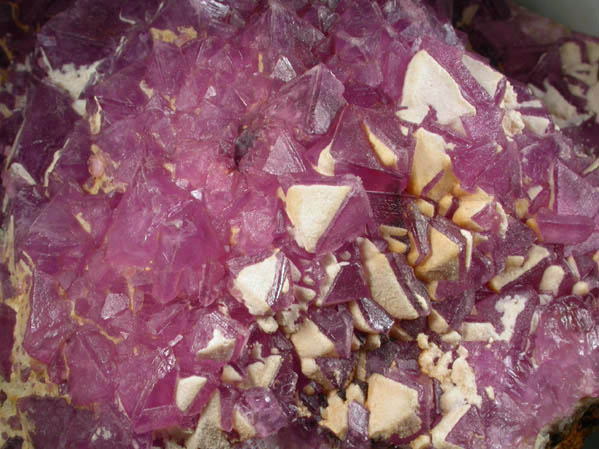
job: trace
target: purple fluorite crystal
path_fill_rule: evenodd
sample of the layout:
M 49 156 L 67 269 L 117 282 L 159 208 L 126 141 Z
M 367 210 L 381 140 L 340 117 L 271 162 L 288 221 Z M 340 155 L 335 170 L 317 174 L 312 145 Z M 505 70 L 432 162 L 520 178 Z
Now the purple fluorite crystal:
M 595 143 L 599 53 L 598 40 L 577 35 L 539 42 L 538 22 L 500 2 L 455 2 L 455 12 L 477 3 L 476 22 L 462 21 L 473 43 L 496 51 L 491 57 L 519 80 L 509 79 L 466 50 L 465 36 L 452 28 L 444 2 L 390 1 L 149 1 L 60 1 L 45 15 L 22 12 L 19 30 L 44 20 L 34 45 L 1 23 L 2 43 L 15 50 L 0 89 L 0 148 L 3 154 L 0 271 L 0 389 L 5 392 L 0 408 L 20 417 L 0 421 L 2 435 L 36 448 L 149 448 L 156 447 L 276 449 L 394 447 L 484 449 L 531 448 L 543 441 L 546 427 L 571 415 L 581 399 L 599 397 L 599 173 Z M 519 33 L 521 49 L 505 41 L 507 30 Z

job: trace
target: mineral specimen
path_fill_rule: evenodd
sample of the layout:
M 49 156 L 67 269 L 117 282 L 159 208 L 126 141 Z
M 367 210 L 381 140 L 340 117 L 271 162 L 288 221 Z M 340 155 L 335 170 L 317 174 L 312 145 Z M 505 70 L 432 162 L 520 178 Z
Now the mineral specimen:
M 527 81 L 502 58 L 509 79 L 467 48 L 465 35 L 451 27 L 448 2 L 405 0 L 268 0 L 169 0 L 163 1 L 68 0 L 12 3 L 14 21 L 0 24 L 4 36 L 0 43 L 9 65 L 0 74 L 0 141 L 3 161 L 0 290 L 0 432 L 9 447 L 58 448 L 300 449 L 304 448 L 525 449 L 545 447 L 552 424 L 572 415 L 580 403 L 599 396 L 599 153 L 588 134 L 596 125 L 598 39 L 571 37 L 551 48 Z M 516 53 L 498 38 L 511 11 L 503 2 L 454 2 L 464 7 L 463 26 L 473 28 L 517 62 Z M 568 96 L 554 77 L 556 66 L 567 79 Z

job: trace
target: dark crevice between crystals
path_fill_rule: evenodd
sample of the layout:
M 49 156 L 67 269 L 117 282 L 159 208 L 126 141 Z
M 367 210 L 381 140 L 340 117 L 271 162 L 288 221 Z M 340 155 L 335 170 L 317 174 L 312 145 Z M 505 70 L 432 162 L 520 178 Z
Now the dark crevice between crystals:
M 2 447 L 2 449 L 21 449 L 24 441 L 21 437 L 12 437 L 7 440 Z
M 10 60 L 6 54 L 6 52 L 4 51 L 0 51 L 0 67 L 3 68 L 8 68 L 10 64 Z
M 242 130 L 235 142 L 235 148 L 234 159 L 236 166 L 239 166 L 240 161 L 247 155 L 250 149 L 254 144 L 256 136 L 253 130 L 247 128 Z
M 581 401 L 580 405 L 572 416 L 565 421 L 562 421 L 551 426 L 548 431 L 549 440 L 545 449 L 583 449 L 584 442 L 593 432 L 599 429 L 599 399 L 592 398 L 588 398 Z

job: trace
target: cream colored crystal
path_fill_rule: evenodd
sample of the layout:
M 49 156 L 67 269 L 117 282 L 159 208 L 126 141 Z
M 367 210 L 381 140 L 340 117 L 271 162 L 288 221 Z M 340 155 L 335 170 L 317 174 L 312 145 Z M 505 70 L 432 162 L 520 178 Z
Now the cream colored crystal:
M 488 65 L 466 54 L 462 58 L 462 62 L 476 80 L 484 89 L 492 99 L 494 97 L 499 83 L 503 77 L 501 73 L 493 69 Z
M 221 404 L 220 395 L 217 390 L 212 396 L 208 404 L 202 413 L 199 419 L 195 430 L 192 436 L 186 441 L 185 445 L 186 449 L 230 449 L 231 446 L 221 429 Z
M 252 438 L 256 435 L 256 431 L 254 427 L 245 415 L 243 414 L 236 408 L 233 414 L 233 429 L 237 431 L 242 442 L 248 439 Z
M 286 197 L 286 212 L 296 231 L 296 239 L 299 245 L 309 252 L 315 252 L 318 242 L 329 226 L 344 202 L 351 189 L 351 186 L 307 185 L 294 185 L 288 189 Z
M 368 380 L 368 395 L 366 403 L 366 407 L 370 412 L 368 428 L 370 438 L 388 438 L 395 433 L 404 438 L 418 431 L 421 426 L 421 421 L 417 414 L 419 410 L 418 395 L 417 391 L 403 384 L 378 374 L 372 374 Z
M 335 348 L 333 343 L 327 336 L 323 334 L 315 323 L 309 319 L 306 318 L 300 326 L 298 331 L 290 336 L 291 340 L 295 347 L 297 353 L 300 358 L 315 358 L 334 355 L 335 353 Z
M 213 331 L 213 336 L 206 346 L 197 352 L 197 358 L 203 358 L 228 361 L 232 356 L 236 343 L 235 339 L 226 338 L 218 328 Z
M 248 365 L 247 370 L 248 380 L 247 384 L 248 388 L 256 387 L 269 388 L 278 373 L 282 363 L 282 356 L 278 355 L 270 355 L 263 360 L 265 361 L 258 361 Z
M 460 118 L 465 115 L 476 115 L 476 109 L 463 97 L 459 86 L 447 70 L 440 65 L 432 56 L 424 50 L 420 50 L 412 59 L 408 65 L 404 82 L 401 105 L 404 109 L 398 111 L 397 115 L 402 119 L 413 123 L 420 124 L 428 112 L 430 107 L 435 109 L 439 123 L 459 129 L 461 125 Z
M 549 251 L 545 248 L 537 245 L 533 245 L 529 252 L 525 261 L 522 265 L 518 267 L 506 265 L 504 270 L 493 278 L 491 280 L 489 284 L 492 289 L 498 292 L 506 285 L 514 281 L 533 268 L 550 255 Z
M 325 176 L 334 176 L 335 172 L 335 161 L 330 152 L 332 144 L 333 143 L 329 143 L 321 152 L 318 159 L 317 166 L 314 168 L 317 172 Z
M 432 199 L 437 201 L 451 191 L 453 186 L 457 181 L 451 169 L 451 160 L 445 150 L 447 146 L 443 138 L 439 135 L 428 131 L 420 127 L 413 135 L 416 139 L 416 143 L 408 188 L 409 192 L 415 195 L 420 196 L 425 188 L 443 171 L 443 174 L 436 184 L 426 195 Z
M 366 123 L 363 123 L 363 127 L 365 131 L 370 144 L 374 152 L 380 161 L 384 166 L 391 167 L 396 167 L 397 165 L 398 158 L 394 151 L 390 148 L 378 137 L 372 132 Z
M 339 439 L 343 440 L 347 434 L 348 428 L 348 402 L 342 400 L 336 392 L 331 392 L 328 397 L 328 405 L 322 412 L 323 420 L 318 423 L 332 431 Z
M 180 411 L 185 412 L 193 402 L 207 381 L 206 377 L 196 375 L 187 377 L 178 380 L 176 388 L 175 399 L 176 404 Z
M 565 272 L 561 266 L 557 265 L 551 265 L 546 268 L 543 274 L 542 278 L 540 282 L 539 289 L 544 292 L 549 292 L 555 295 L 557 294 L 559 287 L 565 276 Z
M 549 119 L 543 117 L 527 115 L 523 115 L 522 119 L 527 129 L 531 130 L 534 133 L 539 136 L 541 136 L 545 134 L 550 124 Z
M 264 315 L 270 311 L 270 307 L 266 301 L 272 289 L 277 273 L 277 268 L 278 262 L 277 251 L 269 257 L 257 263 L 244 267 L 239 273 L 234 282 L 235 287 L 241 292 L 242 298 L 244 303 L 252 315 Z
M 418 313 L 409 300 L 397 279 L 387 257 L 376 248 L 376 247 L 369 239 L 359 239 L 359 243 L 362 262 L 365 270 L 372 298 L 392 316 L 399 319 L 414 319 L 418 318 Z
M 430 255 L 424 262 L 415 267 L 415 272 L 418 277 L 427 281 L 440 280 L 438 279 L 451 280 L 457 279 L 459 274 L 459 256 L 460 250 L 459 245 L 449 238 L 444 234 L 431 226 L 429 235 L 430 239 Z

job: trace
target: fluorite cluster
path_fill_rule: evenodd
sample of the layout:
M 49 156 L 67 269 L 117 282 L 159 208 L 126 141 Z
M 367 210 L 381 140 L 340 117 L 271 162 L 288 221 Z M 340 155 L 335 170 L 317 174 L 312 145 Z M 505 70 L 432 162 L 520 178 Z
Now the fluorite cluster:
M 458 20 L 460 28 L 468 33 L 469 41 L 476 50 L 486 55 L 510 77 L 528 85 L 536 96 L 541 99 L 562 131 L 576 143 L 592 150 L 595 155 L 599 152 L 599 88 L 597 81 L 599 58 L 599 40 L 576 33 L 543 17 L 534 14 L 511 3 L 456 0 L 453 13 Z
M 2 72 L 0 142 L 3 153 L 0 316 L 0 431 L 8 447 L 58 448 L 317 449 L 335 448 L 540 449 L 550 440 L 551 425 L 571 415 L 582 401 L 599 397 L 599 169 L 597 150 L 576 123 L 562 132 L 568 110 L 538 91 L 549 109 L 521 82 L 504 76 L 467 49 L 466 36 L 451 26 L 451 2 L 404 0 L 230 0 L 69 0 L 24 2 L 12 5 L 16 26 L 0 43 L 12 65 Z M 598 40 L 580 37 L 576 46 L 559 47 L 560 63 L 546 66 L 578 79 L 589 111 L 585 119 L 596 121 Z M 45 20 L 34 38 L 23 30 Z

